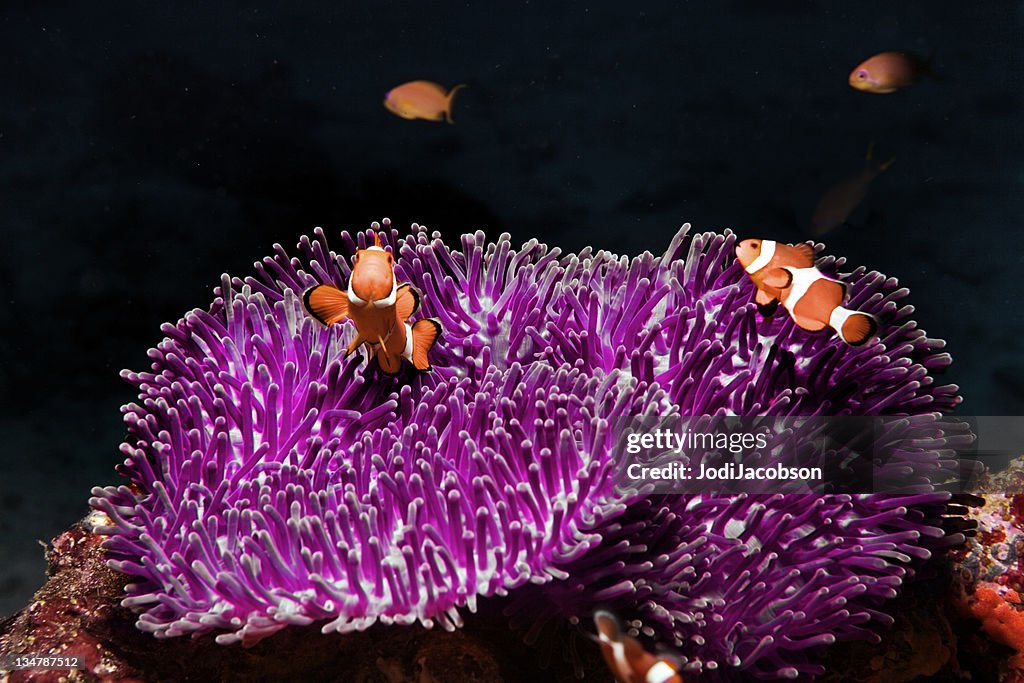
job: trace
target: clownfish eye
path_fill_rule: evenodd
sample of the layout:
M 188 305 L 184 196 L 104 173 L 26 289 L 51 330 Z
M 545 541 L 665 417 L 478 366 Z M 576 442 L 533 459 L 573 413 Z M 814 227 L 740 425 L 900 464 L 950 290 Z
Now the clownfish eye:
M 868 74 L 867 71 L 862 69 L 863 70 L 858 71 L 857 76 L 858 78 L 863 79 L 867 78 Z
M 751 243 L 751 247 L 756 249 L 757 248 L 759 247 L 759 243 L 755 241 Z
M 394 261 L 393 256 L 390 252 L 388 253 L 387 254 L 387 262 L 390 266 Z

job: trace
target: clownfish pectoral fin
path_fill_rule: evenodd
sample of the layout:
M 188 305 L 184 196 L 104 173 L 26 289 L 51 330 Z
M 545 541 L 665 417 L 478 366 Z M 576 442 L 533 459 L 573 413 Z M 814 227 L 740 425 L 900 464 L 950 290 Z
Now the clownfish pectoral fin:
M 322 284 L 306 290 L 303 295 L 303 304 L 307 311 L 316 319 L 323 324 L 329 326 L 338 322 L 342 322 L 348 318 L 349 306 L 349 301 L 346 293 L 330 285 Z
M 346 357 L 350 355 L 361 345 L 365 343 L 365 339 L 364 339 L 357 333 L 354 339 L 350 343 L 346 349 L 345 354 Z
M 396 294 L 396 312 L 400 322 L 404 322 L 417 312 L 420 306 L 421 296 L 417 289 L 409 283 L 404 283 L 398 287 Z
M 435 318 L 418 320 L 411 328 L 412 346 L 411 359 L 417 370 L 425 371 L 431 368 L 427 354 L 439 338 L 442 332 L 441 323 Z
M 391 375 L 395 375 L 399 373 L 401 369 L 401 357 L 397 355 L 391 354 L 382 346 L 378 347 L 376 356 L 380 369 L 386 374 Z
M 805 243 L 801 243 L 793 246 L 798 261 L 795 267 L 805 268 L 814 266 L 815 253 L 813 247 L 809 244 Z
M 755 296 L 755 302 L 757 305 L 758 311 L 762 317 L 769 318 L 773 316 L 779 304 L 779 300 L 773 297 L 765 291 L 758 289 Z
M 387 353 L 387 349 L 386 347 L 385 340 L 382 336 L 378 336 L 378 342 L 381 350 L 382 350 L 386 353 Z
M 762 279 L 765 285 L 778 289 L 784 289 L 788 287 L 792 284 L 793 276 L 791 272 L 783 268 L 773 268 L 766 273 Z

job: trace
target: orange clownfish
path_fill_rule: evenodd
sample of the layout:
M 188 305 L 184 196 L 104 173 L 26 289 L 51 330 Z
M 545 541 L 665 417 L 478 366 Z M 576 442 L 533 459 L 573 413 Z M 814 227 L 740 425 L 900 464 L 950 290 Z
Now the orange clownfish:
M 860 91 L 878 94 L 888 94 L 911 85 L 921 77 L 930 74 L 930 59 L 926 61 L 907 53 L 892 51 L 877 54 L 858 65 L 850 74 L 848 80 L 850 86 Z
M 432 82 L 420 80 L 410 82 L 397 86 L 386 94 L 384 104 L 388 110 L 405 119 L 421 119 L 433 121 L 446 120 L 449 124 L 453 123 L 451 113 L 453 99 L 458 90 L 464 88 L 465 84 L 457 85 L 447 92 L 443 86 Z
M 679 662 L 672 658 L 664 655 L 657 655 L 647 652 L 639 641 L 624 632 L 615 616 L 608 612 L 601 610 L 594 614 L 598 642 L 605 660 L 616 679 L 620 683 L 685 683 L 679 671 Z
M 398 285 L 395 278 L 393 254 L 382 247 L 379 235 L 374 233 L 375 245 L 357 251 L 353 259 L 353 268 L 346 292 L 325 284 L 314 286 L 303 294 L 304 307 L 318 321 L 328 326 L 350 319 L 355 325 L 357 334 L 346 350 L 346 357 L 363 344 L 369 345 L 371 353 L 375 352 L 381 370 L 388 374 L 399 374 L 402 358 L 411 361 L 418 370 L 425 371 L 431 369 L 427 354 L 441 335 L 442 327 L 437 319 L 422 319 L 411 325 L 407 321 L 420 307 L 420 294 L 410 283 Z
M 854 346 L 865 344 L 877 331 L 877 323 L 871 315 L 842 307 L 846 294 L 846 285 L 823 274 L 814 266 L 814 251 L 809 244 L 786 245 L 770 240 L 748 239 L 740 242 L 736 248 L 737 259 L 744 268 L 757 289 L 755 301 L 764 317 L 771 316 L 780 301 L 798 326 L 809 331 L 818 331 L 828 327 L 833 328 L 845 343 Z

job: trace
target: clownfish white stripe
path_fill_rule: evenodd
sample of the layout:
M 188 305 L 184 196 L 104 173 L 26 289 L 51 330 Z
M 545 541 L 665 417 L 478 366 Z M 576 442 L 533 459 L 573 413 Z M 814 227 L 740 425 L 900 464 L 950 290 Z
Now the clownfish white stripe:
M 412 361 L 413 339 L 412 326 L 408 323 L 404 323 L 406 330 L 406 338 L 405 347 L 401 355 L 407 360 Z
M 624 645 L 620 642 L 612 641 L 603 633 L 599 636 L 601 641 L 607 644 L 611 647 L 615 661 L 620 672 L 628 672 L 631 668 L 625 656 L 625 650 Z
M 664 683 L 678 674 L 671 665 L 663 661 L 658 661 L 649 669 L 646 675 L 646 683 Z
M 367 302 L 356 295 L 352 287 L 352 281 L 350 277 L 347 293 L 350 303 L 360 306 L 365 306 Z
M 814 267 L 804 268 L 784 267 L 792 276 L 792 280 L 788 294 L 785 297 L 784 304 L 794 321 L 796 321 L 795 309 L 798 303 L 816 281 L 827 278 L 819 271 Z
M 397 280 L 393 279 L 393 284 L 391 292 L 388 297 L 374 301 L 374 306 L 378 308 L 384 308 L 395 305 L 397 298 Z M 351 291 L 351 284 L 350 289 Z
M 385 251 L 382 247 L 378 246 L 370 246 L 366 248 L 366 251 Z
M 754 273 L 764 267 L 770 262 L 774 255 L 776 250 L 776 242 L 773 240 L 762 240 L 760 253 L 745 269 L 747 273 Z
M 838 305 L 832 312 L 829 319 L 829 326 L 836 330 L 841 339 L 845 342 L 849 343 L 842 331 L 843 327 L 848 319 L 857 312 Z

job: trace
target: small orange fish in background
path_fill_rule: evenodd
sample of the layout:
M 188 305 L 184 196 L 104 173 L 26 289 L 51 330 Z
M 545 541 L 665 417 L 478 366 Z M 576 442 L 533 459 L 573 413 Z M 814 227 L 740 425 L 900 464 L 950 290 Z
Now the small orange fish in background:
M 394 261 L 392 253 L 383 248 L 378 234 L 374 233 L 374 246 L 358 250 L 353 258 L 353 269 L 346 292 L 325 284 L 314 286 L 303 293 L 304 306 L 313 317 L 326 326 L 350 320 L 355 324 L 357 334 L 346 350 L 346 355 L 351 354 L 362 344 L 369 346 L 371 353 L 376 352 L 378 363 L 383 372 L 394 375 L 400 372 L 402 358 L 411 361 L 418 370 L 425 371 L 431 368 L 427 355 L 442 333 L 442 326 L 436 318 L 422 319 L 411 325 L 406 321 L 419 310 L 420 293 L 409 283 L 397 284 L 394 273 Z
M 619 683 L 685 683 L 679 671 L 679 662 L 667 656 L 653 654 L 646 651 L 640 642 L 623 631 L 616 617 L 609 612 L 601 610 L 594 614 L 598 642 L 607 665 Z
M 850 86 L 860 91 L 878 94 L 888 94 L 909 86 L 924 76 L 930 74 L 930 59 L 923 60 L 911 54 L 894 51 L 887 51 L 875 55 L 861 63 L 850 73 L 848 81 Z
M 826 192 L 818 202 L 811 219 L 811 228 L 812 234 L 820 236 L 847 222 L 850 216 L 864 200 L 874 179 L 894 163 L 895 157 L 879 164 L 873 161 L 873 145 L 869 145 L 866 157 L 865 167 L 860 173 L 841 182 Z
M 809 244 L 787 245 L 770 240 L 749 239 L 739 242 L 736 248 L 736 256 L 757 289 L 755 300 L 762 315 L 770 318 L 780 301 L 797 325 L 803 329 L 814 332 L 829 327 L 834 329 L 842 341 L 852 346 L 858 346 L 867 342 L 877 331 L 877 323 L 872 315 L 845 308 L 846 285 L 823 274 L 814 265 L 814 250 Z
M 418 80 L 399 85 L 386 94 L 384 104 L 388 110 L 405 119 L 420 119 L 434 121 L 446 120 L 449 124 L 453 123 L 451 112 L 454 95 L 466 85 L 460 84 L 447 91 L 441 85 L 428 81 Z

